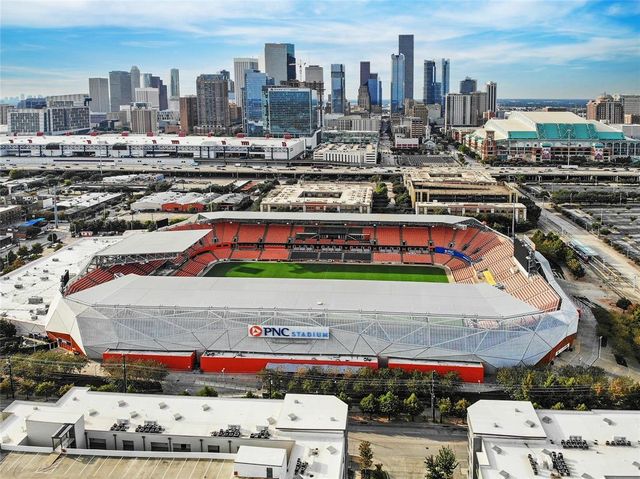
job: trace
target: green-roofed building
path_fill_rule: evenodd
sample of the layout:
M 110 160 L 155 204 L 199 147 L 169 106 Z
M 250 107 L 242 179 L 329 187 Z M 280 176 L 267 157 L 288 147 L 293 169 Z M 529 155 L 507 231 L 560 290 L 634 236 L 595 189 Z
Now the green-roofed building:
M 604 123 L 585 119 L 570 112 L 517 112 L 511 113 L 507 119 L 491 119 L 481 128 L 465 136 L 464 143 L 484 159 L 491 157 L 502 159 L 521 159 L 534 162 L 558 159 L 584 158 L 593 161 L 610 161 L 616 157 L 640 157 L 640 140 L 625 137 L 623 132 Z

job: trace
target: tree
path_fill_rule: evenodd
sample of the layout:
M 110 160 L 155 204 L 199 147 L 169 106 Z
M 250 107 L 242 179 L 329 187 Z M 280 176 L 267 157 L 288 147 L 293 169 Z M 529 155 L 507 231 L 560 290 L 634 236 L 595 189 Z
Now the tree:
M 442 424 L 443 417 L 444 417 L 450 414 L 452 409 L 452 403 L 449 397 L 445 398 L 442 398 L 438 401 L 437 406 L 440 413 L 440 421 Z
M 0 319 L 0 337 L 12 337 L 16 336 L 16 331 L 17 333 L 16 326 L 12 323 L 10 322 L 5 319 Z
M 456 402 L 454 406 L 454 410 L 457 416 L 462 418 L 466 418 L 467 409 L 470 405 L 470 403 L 467 399 L 463 398 Z
M 377 398 L 373 394 L 369 394 L 362 399 L 359 404 L 362 412 L 369 415 L 369 417 L 371 420 L 373 416 L 378 410 L 379 404 Z
M 218 393 L 213 387 L 209 386 L 205 386 L 196 392 L 196 396 L 209 397 L 218 397 Z
M 33 394 L 36 388 L 36 382 L 30 379 L 22 379 L 18 385 L 18 392 L 24 395 L 28 398 Z
M 25 246 L 21 246 L 18 250 L 18 256 L 21 257 L 25 257 L 29 255 L 29 251 L 27 247 Z
M 257 397 L 251 390 L 250 390 L 246 392 L 244 397 L 246 398 L 253 399 Z
M 3 379 L 0 383 L 0 394 L 4 394 L 7 397 L 12 392 L 11 387 L 11 383 L 9 378 L 3 378 Z
M 414 421 L 415 417 L 421 414 L 424 410 L 424 406 L 414 392 L 410 396 L 403 401 L 404 412 L 410 416 L 412 421 Z
M 58 239 L 57 234 L 53 233 L 51 233 L 47 236 L 47 240 L 52 243 L 54 243 L 58 241 Z
M 373 453 L 371 447 L 371 443 L 368 441 L 362 441 L 359 446 L 359 452 L 361 472 L 361 477 L 365 478 L 369 474 L 367 474 L 373 463 Z
M 630 300 L 625 297 L 624 297 L 617 299 L 616 306 L 621 309 L 626 311 L 632 304 Z
M 31 254 L 42 254 L 43 250 L 43 248 L 42 244 L 38 243 L 34 243 L 31 248 Z
M 564 404 L 562 402 L 558 402 L 551 406 L 551 409 L 556 410 L 561 410 L 565 408 Z
M 35 394 L 39 396 L 44 396 L 45 400 L 50 396 L 53 395 L 56 390 L 56 384 L 52 381 L 44 381 L 36 385 L 35 390 Z
M 443 446 L 441 448 L 436 456 L 431 455 L 425 459 L 426 472 L 425 479 L 452 479 L 455 471 L 459 463 L 456 458 L 454 451 L 448 446 Z
M 67 393 L 70 389 L 74 387 L 74 384 L 67 384 L 60 386 L 57 392 L 57 395 L 61 397 L 62 396 Z
M 389 420 L 399 412 L 401 408 L 401 403 L 399 398 L 393 392 L 389 391 L 382 396 L 378 399 L 380 411 L 381 412 L 387 415 Z
M 12 251 L 11 250 L 7 253 L 6 257 L 6 261 L 10 264 L 14 262 L 17 258 L 16 254 Z

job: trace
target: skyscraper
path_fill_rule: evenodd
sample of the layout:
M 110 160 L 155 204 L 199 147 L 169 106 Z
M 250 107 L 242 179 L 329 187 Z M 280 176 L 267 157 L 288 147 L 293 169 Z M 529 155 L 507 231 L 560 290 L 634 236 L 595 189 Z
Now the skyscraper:
M 399 52 L 397 53 L 404 55 L 404 98 L 400 101 L 403 102 L 405 98 L 407 99 L 414 99 L 414 35 L 399 35 Z
M 146 88 L 151 87 L 151 78 L 152 74 L 150 73 L 144 73 L 142 74 L 141 87 L 142 87 Z
M 135 102 L 146 103 L 149 107 L 159 109 L 159 90 L 156 88 L 149 88 L 136 88 L 134 98 Z
M 134 65 L 135 66 L 132 66 L 130 70 L 131 82 L 131 92 L 132 99 L 135 95 L 135 90 L 136 88 L 140 88 L 141 77 L 140 76 L 140 71 L 138 67 Z
M 318 130 L 319 126 L 318 104 L 316 91 L 309 88 L 263 87 L 263 116 L 265 123 L 265 128 L 270 134 L 277 135 L 290 134 L 294 136 L 311 136 Z
M 624 123 L 624 116 L 623 103 L 619 100 L 615 100 L 612 96 L 605 93 L 596 99 L 594 100 L 590 100 L 587 104 L 587 119 L 599 121 L 604 120 L 616 124 Z
M 159 76 L 152 75 L 150 81 L 150 88 L 157 88 L 159 92 L 159 109 L 163 111 L 168 109 L 168 100 L 167 87 Z
M 450 60 L 442 58 L 441 63 L 442 63 L 441 70 L 441 97 L 443 105 L 447 94 L 450 92 Z
M 274 79 L 275 84 L 278 85 L 284 81 L 296 79 L 296 68 L 295 45 L 287 43 L 267 43 L 265 46 L 265 71 L 267 75 Z
M 370 77 L 371 72 L 370 71 L 370 62 L 368 61 L 361 61 L 360 64 L 360 81 L 359 85 L 365 85 L 367 84 Z
M 497 83 L 490 81 L 486 83 L 487 99 L 487 111 L 494 113 L 498 112 L 497 111 Z
M 242 104 L 243 130 L 249 136 L 262 136 L 264 133 L 264 125 L 262 116 L 263 112 L 262 99 L 263 101 L 263 87 L 268 86 L 273 86 L 273 79 L 257 69 L 247 69 L 244 73 L 245 77 L 243 81 L 244 87 L 242 96 L 245 102 Z
M 180 91 L 179 70 L 176 68 L 172 68 L 170 71 L 170 95 L 171 99 L 178 99 L 180 96 Z
M 473 79 L 469 77 L 466 77 L 465 79 L 460 82 L 460 93 L 463 94 L 469 94 L 474 92 L 477 91 L 477 80 Z
M 324 83 L 323 72 L 323 68 L 318 65 L 310 65 L 305 68 L 305 82 L 310 83 Z
M 436 64 L 434 60 L 424 60 L 424 71 L 423 94 L 423 100 L 424 104 L 434 104 L 439 102 L 439 98 L 437 98 L 436 91 L 437 78 L 436 71 Z
M 109 96 L 109 83 L 107 78 L 89 78 L 89 94 L 92 100 L 89 105 L 91 112 L 98 113 L 105 113 L 110 111 Z
M 198 108 L 197 97 L 194 95 L 188 95 L 180 98 L 179 102 L 180 106 L 180 126 L 182 131 L 188 134 L 192 133 L 194 128 L 197 124 L 198 120 Z
M 367 83 L 371 104 L 373 106 L 377 106 L 381 105 L 381 98 L 379 90 L 378 73 L 370 73 L 369 78 Z
M 131 78 L 130 72 L 122 71 L 113 71 L 109 73 L 110 101 L 110 112 L 116 112 L 120 111 L 120 105 L 129 105 L 132 101 Z
M 343 64 L 331 64 L 331 109 L 332 113 L 345 113 L 345 105 L 346 101 L 345 94 L 345 69 Z
M 237 105 L 243 107 L 244 98 L 243 90 L 245 86 L 245 72 L 248 70 L 258 70 L 258 58 L 234 58 L 234 73 L 235 95 Z
M 202 74 L 197 77 L 196 81 L 197 101 L 198 125 L 211 130 L 226 130 L 230 125 L 230 119 L 228 102 L 228 80 L 219 74 Z
M 392 62 L 391 99 L 391 113 L 402 113 L 405 95 L 404 89 L 405 83 L 405 59 L 403 54 L 392 54 L 391 57 Z

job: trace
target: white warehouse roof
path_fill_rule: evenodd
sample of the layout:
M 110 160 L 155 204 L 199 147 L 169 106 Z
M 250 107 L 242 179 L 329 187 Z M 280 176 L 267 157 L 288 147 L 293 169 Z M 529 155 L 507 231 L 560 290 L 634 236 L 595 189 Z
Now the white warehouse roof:
M 209 230 L 186 230 L 184 231 L 163 231 L 147 233 L 133 234 L 125 238 L 121 241 L 99 252 L 96 256 L 112 256 L 144 254 L 181 253 L 208 234 Z

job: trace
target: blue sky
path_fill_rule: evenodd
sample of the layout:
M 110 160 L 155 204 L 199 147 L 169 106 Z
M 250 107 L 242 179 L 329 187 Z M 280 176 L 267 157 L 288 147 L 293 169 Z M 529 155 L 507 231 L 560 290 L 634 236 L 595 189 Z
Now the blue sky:
M 547 1 L 519 0 L 494 1 L 320 0 L 215 1 L 207 0 L 2 0 L 0 7 L 0 97 L 28 94 L 56 94 L 88 92 L 88 76 L 107 76 L 110 70 L 127 70 L 137 64 L 142 72 L 158 73 L 168 84 L 169 68 L 178 67 L 181 72 L 181 94 L 194 93 L 196 75 L 232 69 L 233 57 L 255 56 L 262 60 L 264 42 L 290 42 L 296 44 L 296 56 L 301 62 L 324 65 L 326 82 L 331 62 L 346 64 L 347 98 L 356 99 L 360 60 L 370 60 L 372 69 L 382 76 L 385 99 L 389 96 L 390 55 L 397 52 L 398 33 L 415 34 L 415 98 L 422 99 L 422 64 L 424 59 L 450 57 L 452 90 L 467 74 L 482 83 L 497 80 L 499 98 L 591 98 L 604 91 L 615 93 L 640 93 L 640 0 L 602 1 L 573 0 Z

